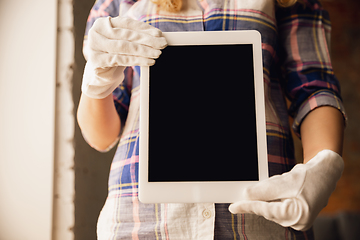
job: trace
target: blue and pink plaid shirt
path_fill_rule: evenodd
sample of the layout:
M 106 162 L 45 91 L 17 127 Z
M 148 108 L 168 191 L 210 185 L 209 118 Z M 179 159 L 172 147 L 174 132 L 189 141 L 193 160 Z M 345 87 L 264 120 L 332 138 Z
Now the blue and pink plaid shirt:
M 296 164 L 289 120 L 289 115 L 294 118 L 293 130 L 299 135 L 299 126 L 306 115 L 317 107 L 327 105 L 338 109 L 344 114 L 343 106 L 341 101 L 339 84 L 332 70 L 329 51 L 330 25 L 329 16 L 317 0 L 305 0 L 289 8 L 280 8 L 274 4 L 275 0 L 184 0 L 183 9 L 176 13 L 164 12 L 149 0 L 134 1 L 130 0 L 97 0 L 88 18 L 83 50 L 86 50 L 86 34 L 96 19 L 100 17 L 110 16 L 115 17 L 120 15 L 149 23 L 163 31 L 206 31 L 257 30 L 262 34 L 263 71 L 264 75 L 268 155 L 270 176 L 288 171 Z M 115 105 L 122 121 L 122 132 L 110 170 L 108 196 L 98 221 L 98 239 L 182 239 L 186 240 L 199 239 L 313 239 L 312 230 L 300 232 L 276 224 L 256 215 L 246 214 L 233 215 L 227 210 L 228 204 L 142 204 L 138 199 L 139 122 L 139 83 L 140 69 L 135 67 L 125 69 L 125 80 L 113 93 Z M 210 69 L 198 69 L 192 65 L 190 71 L 210 71 Z M 186 97 L 186 88 L 191 87 L 184 82 L 184 97 Z M 287 106 L 286 98 L 290 101 L 291 105 Z M 231 56 L 235 62 L 237 56 Z

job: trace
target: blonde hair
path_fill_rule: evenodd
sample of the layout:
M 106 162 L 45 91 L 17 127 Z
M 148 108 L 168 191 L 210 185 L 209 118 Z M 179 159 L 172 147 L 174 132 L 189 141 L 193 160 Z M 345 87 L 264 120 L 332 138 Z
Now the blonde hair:
M 177 12 L 181 10 L 182 4 L 182 0 L 152 0 L 152 2 L 160 6 L 161 9 L 166 11 L 173 12 Z M 288 7 L 296 3 L 298 1 L 296 0 L 276 0 L 280 7 Z M 255 1 L 257 0 L 253 0 Z

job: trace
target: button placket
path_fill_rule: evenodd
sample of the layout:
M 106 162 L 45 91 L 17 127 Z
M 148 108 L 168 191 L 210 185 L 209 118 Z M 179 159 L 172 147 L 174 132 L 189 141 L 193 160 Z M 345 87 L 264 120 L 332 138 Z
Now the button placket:
M 202 30 L 205 31 L 205 15 L 204 17 L 205 11 L 208 7 L 207 1 L 203 0 L 198 0 L 198 5 L 201 9 L 202 15 Z
M 198 204 L 198 225 L 197 230 L 198 238 L 196 239 L 214 239 L 215 218 L 215 204 L 211 203 L 202 203 Z
M 207 219 L 211 218 L 211 214 L 212 215 L 210 210 L 209 209 L 205 209 L 204 211 L 203 209 L 202 216 L 206 219 Z

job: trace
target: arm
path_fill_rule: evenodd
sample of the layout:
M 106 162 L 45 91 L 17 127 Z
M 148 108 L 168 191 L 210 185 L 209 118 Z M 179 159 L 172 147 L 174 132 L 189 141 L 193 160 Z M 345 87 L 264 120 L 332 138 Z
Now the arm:
M 335 188 L 337 182 L 341 176 L 343 168 L 343 161 L 340 155 L 342 150 L 343 132 L 344 125 L 343 114 L 334 107 L 324 106 L 315 109 L 308 114 L 303 121 L 300 128 L 304 152 L 304 164 L 297 164 L 290 172 L 275 176 L 254 185 L 246 189 L 244 196 L 245 200 L 232 204 L 229 209 L 233 213 L 253 213 L 260 215 L 285 227 L 291 227 L 297 230 L 304 231 L 310 228 L 318 214 L 327 204 L 328 199 Z
M 155 60 L 161 54 L 161 50 L 167 45 L 166 40 L 163 36 L 160 30 L 145 23 L 127 18 L 118 17 L 114 18 L 107 17 L 97 19 L 89 31 L 88 38 L 88 44 L 85 49 L 88 55 L 88 59 L 84 71 L 82 85 L 82 95 L 79 103 L 78 116 L 79 125 L 83 132 L 84 136 L 91 146 L 98 150 L 107 150 L 118 137 L 120 132 L 121 122 L 112 98 L 112 94 L 126 78 L 125 73 L 127 66 L 150 66 L 154 64 Z
M 126 72 L 126 67 L 131 66 L 148 66 L 154 64 L 155 59 L 161 54 L 160 50 L 166 46 L 166 39 L 162 37 L 161 31 L 145 23 L 123 17 L 136 1 L 114 1 L 98 0 L 94 5 L 88 18 L 85 34 L 83 49 L 84 55 L 87 61 L 84 71 L 82 85 L 81 89 L 82 93 L 79 104 L 77 114 L 78 122 L 84 136 L 89 144 L 97 150 L 108 150 L 119 136 L 121 129 L 121 120 L 124 121 L 126 116 L 123 111 L 127 112 L 129 104 L 129 95 L 126 90 L 117 91 L 122 96 L 114 96 L 118 99 L 119 106 L 114 102 L 112 93 L 115 89 L 120 90 L 119 86 L 124 80 L 127 86 L 127 78 L 132 78 Z
M 344 120 L 344 110 L 340 96 L 340 86 L 332 70 L 330 58 L 326 47 L 328 42 L 330 27 L 327 12 L 322 9 L 318 0 L 307 0 L 302 4 L 297 4 L 290 8 L 278 9 L 277 15 L 279 34 L 283 47 L 282 57 L 284 61 L 284 88 L 291 102 L 290 113 L 294 118 L 293 128 L 296 134 L 301 136 L 304 154 L 304 164 L 298 164 L 290 171 L 281 175 L 275 175 L 248 188 L 244 191 L 243 200 L 231 205 L 229 209 L 232 213 L 253 213 L 264 217 L 285 227 L 291 227 L 297 230 L 304 231 L 310 228 L 318 214 L 327 204 L 329 198 L 342 174 L 344 163 L 340 155 L 342 151 Z M 309 16 L 313 16 L 314 24 L 308 24 Z M 320 50 L 319 46 L 326 46 Z
M 343 141 L 344 123 L 344 119 L 342 113 L 338 110 L 332 107 L 328 106 L 323 106 L 316 109 L 309 113 L 303 121 L 300 128 L 301 137 L 303 149 L 304 159 L 304 163 L 308 162 L 309 160 L 322 150 L 327 149 L 331 150 L 341 155 L 342 153 Z
M 112 93 L 103 99 L 94 99 L 82 94 L 80 100 L 77 113 L 77 117 L 79 125 L 83 133 L 90 145 L 91 145 L 96 149 L 102 151 L 106 149 L 110 144 L 114 142 L 119 135 L 121 126 L 120 118 L 115 108 L 112 96 Z

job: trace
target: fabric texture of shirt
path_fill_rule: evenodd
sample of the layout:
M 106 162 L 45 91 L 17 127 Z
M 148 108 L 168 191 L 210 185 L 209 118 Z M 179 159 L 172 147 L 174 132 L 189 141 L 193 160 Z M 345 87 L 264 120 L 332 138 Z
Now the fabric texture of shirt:
M 333 72 L 329 55 L 330 22 L 328 14 L 317 0 L 305 0 L 289 8 L 279 8 L 273 0 L 184 0 L 182 11 L 174 13 L 164 12 L 149 0 L 134 1 L 130 0 L 97 0 L 91 11 L 87 23 L 84 44 L 84 53 L 86 53 L 87 32 L 97 18 L 123 16 L 145 22 L 165 32 L 174 31 L 211 31 L 256 30 L 261 33 L 262 39 L 263 68 L 269 172 L 271 176 L 289 171 L 296 164 L 289 120 L 289 115 L 294 118 L 293 130 L 299 136 L 299 127 L 306 114 L 320 106 L 331 106 L 340 110 L 345 117 L 344 109 L 341 101 L 339 84 Z M 143 204 L 138 199 L 139 124 L 139 100 L 140 67 L 126 68 L 124 81 L 113 93 L 115 105 L 122 121 L 122 132 L 110 170 L 108 196 L 98 221 L 98 239 L 105 239 L 205 239 L 313 239 L 312 229 L 306 232 L 298 232 L 291 228 L 286 228 L 258 216 L 250 214 L 233 215 L 227 209 L 229 204 Z M 193 65 L 188 71 L 211 71 L 211 69 L 197 69 Z M 192 85 L 184 82 L 182 86 L 185 92 Z M 291 104 L 287 107 L 286 97 Z M 227 86 L 231 86 L 231 82 L 226 82 Z

